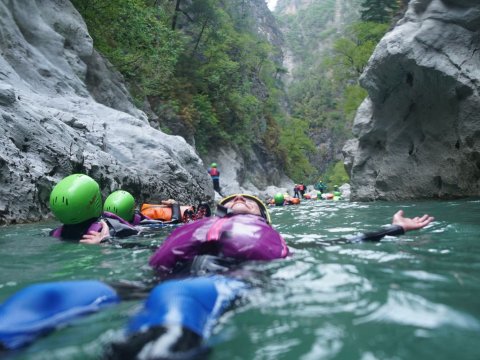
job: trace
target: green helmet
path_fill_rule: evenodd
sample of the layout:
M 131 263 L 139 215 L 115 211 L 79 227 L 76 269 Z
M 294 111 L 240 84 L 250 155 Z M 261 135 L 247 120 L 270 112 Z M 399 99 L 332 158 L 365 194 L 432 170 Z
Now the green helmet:
M 274 195 L 274 201 L 276 205 L 283 205 L 284 201 L 284 195 L 282 193 L 278 193 Z
M 133 196 L 128 192 L 123 190 L 119 190 L 110 194 L 105 201 L 104 205 L 103 210 L 117 215 L 123 219 L 127 221 L 132 221 L 134 216 L 135 210 L 135 201 Z
M 102 202 L 100 190 L 98 183 L 89 176 L 82 174 L 73 174 L 61 180 L 53 189 L 50 195 L 50 207 L 55 216 L 64 224 L 77 224 L 85 221 L 89 219 L 99 217 L 102 212 Z
M 217 166 L 217 164 L 216 163 L 212 163 L 211 166 L 212 168 L 216 168 Z

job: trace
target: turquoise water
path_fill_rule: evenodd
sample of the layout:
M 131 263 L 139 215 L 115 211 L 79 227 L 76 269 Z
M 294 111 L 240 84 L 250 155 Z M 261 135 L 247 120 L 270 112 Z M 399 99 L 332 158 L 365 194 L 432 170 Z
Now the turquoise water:
M 256 286 L 240 304 L 222 316 L 209 342 L 212 348 L 210 359 L 428 359 L 478 359 L 480 328 L 480 200 L 471 200 L 399 203 L 362 203 L 307 201 L 298 206 L 272 209 L 272 218 L 276 228 L 283 234 L 293 253 L 288 259 L 266 263 L 245 263 L 245 272 Z M 56 223 L 43 223 L 0 228 L 0 301 L 31 283 L 70 279 L 98 279 L 108 282 L 123 280 L 143 281 L 154 277 L 146 263 L 152 251 L 147 249 L 120 249 L 110 246 L 92 246 L 63 243 L 48 237 L 45 233 Z M 103 345 L 116 337 L 127 320 L 139 307 L 140 301 L 129 301 L 81 319 L 38 340 L 27 348 L 9 355 L 7 359 L 94 359 L 100 356 Z M 375 230 L 380 226 L 390 223 L 392 214 L 401 207 L 408 217 L 428 213 L 437 218 L 428 228 L 410 233 L 398 238 L 387 238 L 378 243 L 349 244 L 343 245 L 330 244 L 329 240 L 364 230 Z M 156 235 L 141 239 L 145 244 L 159 245 L 168 234 L 166 230 Z

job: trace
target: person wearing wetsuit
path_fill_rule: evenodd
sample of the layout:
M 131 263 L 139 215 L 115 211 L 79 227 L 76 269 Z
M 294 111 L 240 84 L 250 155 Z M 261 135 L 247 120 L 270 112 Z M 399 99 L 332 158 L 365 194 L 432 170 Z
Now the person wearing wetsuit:
M 214 275 L 182 279 L 171 279 L 158 285 L 153 289 L 131 284 L 108 284 L 95 280 L 81 280 L 48 282 L 31 285 L 15 293 L 0 304 L 0 356 L 6 351 L 19 349 L 29 344 L 37 338 L 57 328 L 63 327 L 77 318 L 116 304 L 123 300 L 132 300 L 144 297 L 149 294 L 140 311 L 131 318 L 124 330 L 124 335 L 108 345 L 103 358 L 112 359 L 190 359 L 207 350 L 203 345 L 203 340 L 208 337 L 217 319 L 233 301 L 247 289 L 248 285 L 242 281 L 224 276 Z
M 204 216 L 210 216 L 208 204 L 199 205 L 199 211 L 195 212 L 193 207 L 182 207 L 173 200 L 169 200 L 168 205 L 159 205 L 168 208 L 169 218 L 159 221 L 136 211 L 134 198 L 129 192 L 122 190 L 115 191 L 108 196 L 102 208 L 101 194 L 98 183 L 89 176 L 82 174 L 73 174 L 61 180 L 53 189 L 50 196 L 50 207 L 55 216 L 61 221 L 63 225 L 51 231 L 50 235 L 63 240 L 78 241 L 89 244 L 93 234 L 101 232 L 104 239 L 116 237 L 121 238 L 138 234 L 141 230 L 150 229 L 168 224 L 175 224 L 194 220 Z M 182 215 L 182 208 L 186 209 Z
M 102 213 L 102 199 L 99 186 L 97 182 L 89 176 L 82 174 L 73 174 L 61 180 L 53 189 L 50 195 L 50 207 L 53 213 L 56 217 L 63 225 L 51 231 L 49 235 L 65 240 L 84 242 L 93 233 L 103 232 L 104 238 L 108 235 L 118 237 L 123 237 L 137 234 L 138 230 L 134 226 L 115 214 L 106 212 Z
M 293 191 L 294 189 L 294 198 L 301 198 L 300 194 L 299 185 L 297 184 L 295 184 Z
M 214 190 L 223 196 L 220 189 L 219 180 L 220 173 L 217 167 L 217 164 L 213 162 L 208 170 L 208 172 L 211 177 L 213 184 Z
M 103 208 L 103 212 L 109 214 L 113 214 L 119 217 L 125 221 L 132 226 L 138 226 L 144 221 L 152 220 L 151 218 L 135 210 L 135 200 L 133 196 L 128 192 L 124 190 L 117 190 L 109 195 L 106 199 Z
M 305 184 L 301 183 L 298 186 L 299 191 L 302 198 L 303 198 L 306 191 L 306 187 Z
M 247 260 L 270 260 L 284 258 L 289 255 L 289 250 L 284 240 L 277 231 L 272 228 L 270 216 L 266 207 L 259 199 L 253 196 L 241 194 L 229 196 L 221 201 L 216 216 L 185 225 L 175 230 L 160 247 L 150 259 L 149 264 L 161 275 L 172 275 L 183 269 L 186 264 L 190 271 L 198 263 L 204 271 L 223 272 L 229 267 L 228 259 L 233 260 L 230 265 Z M 170 331 L 167 336 L 163 325 L 158 332 L 154 326 L 143 332 L 133 332 L 116 344 L 109 348 L 109 352 L 115 359 L 122 354 L 129 354 L 130 358 L 137 354 L 147 354 L 151 351 L 159 351 L 159 347 L 154 346 L 162 341 L 155 337 L 170 338 L 170 349 L 191 352 L 199 349 L 202 343 L 202 338 L 185 328 Z M 403 217 L 403 211 L 399 210 L 393 217 L 392 225 L 387 228 L 374 232 L 358 234 L 343 241 L 350 242 L 377 241 L 387 235 L 398 236 L 410 230 L 419 229 L 429 224 L 434 219 L 427 215 L 411 219 Z M 228 287 L 227 297 L 233 299 L 240 294 Z M 156 300 L 154 295 L 153 299 L 147 300 L 148 307 L 155 308 Z M 151 311 L 145 310 L 144 318 L 155 317 Z M 247 283 L 241 282 L 235 285 L 241 288 L 248 288 Z M 185 292 L 181 287 L 173 292 L 174 298 L 170 302 L 174 304 L 176 291 Z M 167 292 L 161 299 L 169 298 L 171 292 Z M 227 277 L 220 277 L 221 281 L 232 281 Z M 156 323 L 154 319 L 146 323 Z M 199 306 L 198 301 L 195 306 Z
M 269 260 L 287 257 L 289 252 L 287 245 L 279 233 L 271 227 L 270 217 L 265 205 L 256 197 L 249 195 L 232 195 L 222 200 L 217 210 L 217 216 L 197 221 L 174 230 L 149 261 L 150 265 L 160 272 L 168 273 L 180 262 L 190 262 L 196 255 L 206 254 L 241 260 Z
M 251 195 L 240 194 L 227 197 L 222 200 L 218 208 L 216 217 L 200 220 L 177 229 L 171 234 L 150 259 L 149 263 L 158 273 L 167 273 L 173 271 L 178 263 L 188 262 L 198 255 L 207 254 L 240 260 L 270 260 L 284 258 L 289 255 L 289 250 L 284 240 L 278 232 L 272 228 L 269 214 L 265 205 L 257 198 Z M 400 235 L 407 231 L 424 227 L 434 219 L 427 215 L 411 219 L 403 217 L 403 211 L 399 211 L 394 215 L 392 225 L 376 232 L 361 234 L 345 240 L 350 242 L 365 241 L 378 241 L 386 235 Z
M 315 184 L 314 189 L 320 191 L 323 195 L 323 193 L 326 189 L 326 185 L 324 184 L 322 180 L 320 180 Z
M 183 264 L 194 263 L 199 257 L 212 256 L 240 261 L 251 260 L 270 260 L 284 258 L 289 255 L 289 250 L 284 240 L 277 231 L 272 228 L 268 210 L 258 198 L 250 195 L 232 195 L 222 200 L 217 211 L 217 217 L 203 219 L 177 228 L 160 247 L 150 259 L 149 263 L 159 274 L 171 274 Z M 187 283 L 175 281 L 172 289 L 154 291 L 146 302 L 143 310 L 138 316 L 142 321 L 132 326 L 124 339 L 111 348 L 114 354 L 147 354 L 151 351 L 159 350 L 167 339 L 173 350 L 180 349 L 189 351 L 199 346 L 204 335 L 205 324 L 209 324 L 214 317 L 209 317 L 216 308 L 216 300 L 204 302 L 204 298 L 194 289 L 212 289 L 214 295 L 211 299 L 218 299 L 220 289 L 224 289 L 224 282 L 231 282 L 228 278 L 221 276 L 219 286 L 214 278 L 205 278 L 186 279 Z M 391 227 L 372 233 L 361 234 L 348 240 L 349 242 L 364 241 L 378 241 L 386 235 L 400 235 L 410 230 L 419 229 L 429 224 L 434 219 L 427 215 L 411 219 L 405 218 L 401 210 L 394 215 Z M 191 319 L 189 314 L 204 314 L 200 323 Z M 100 242 L 103 234 L 99 233 L 91 239 Z M 229 293 L 229 300 L 234 299 L 238 294 L 234 291 Z M 182 306 L 178 305 L 178 299 L 182 299 Z

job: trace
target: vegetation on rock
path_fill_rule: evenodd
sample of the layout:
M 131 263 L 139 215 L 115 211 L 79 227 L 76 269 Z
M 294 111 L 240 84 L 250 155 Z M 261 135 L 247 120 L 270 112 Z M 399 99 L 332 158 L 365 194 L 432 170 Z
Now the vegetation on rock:
M 267 152 L 294 181 L 312 181 L 338 160 L 335 156 L 344 140 L 350 136 L 351 123 L 356 109 L 365 96 L 357 80 L 376 44 L 387 29 L 389 19 L 400 6 L 396 0 L 347 0 L 348 5 L 354 4 L 349 19 L 362 6 L 361 16 L 365 21 L 345 27 L 341 38 L 331 26 L 336 10 L 334 0 L 312 2 L 308 8 L 296 14 L 277 15 L 284 29 L 288 49 L 292 52 L 297 63 L 286 97 L 282 80 L 286 72 L 281 63 L 280 49 L 259 32 L 254 8 L 256 1 L 212 0 L 173 1 L 159 0 L 71 0 L 85 20 L 96 47 L 124 77 L 138 107 L 143 108 L 146 102 L 155 114 L 157 126 L 168 133 L 181 135 L 196 148 L 201 155 L 232 142 L 245 151 L 246 156 L 255 148 Z M 334 142 L 333 151 L 313 143 L 321 136 L 330 138 Z M 317 48 L 320 43 L 327 43 L 320 57 Z

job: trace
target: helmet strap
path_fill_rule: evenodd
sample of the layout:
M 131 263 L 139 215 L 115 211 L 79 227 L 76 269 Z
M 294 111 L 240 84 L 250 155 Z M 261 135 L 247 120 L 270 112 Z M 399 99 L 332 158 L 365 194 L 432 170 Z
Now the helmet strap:
M 233 212 L 231 209 L 219 204 L 218 203 L 215 215 L 222 218 L 228 215 L 233 214 Z

